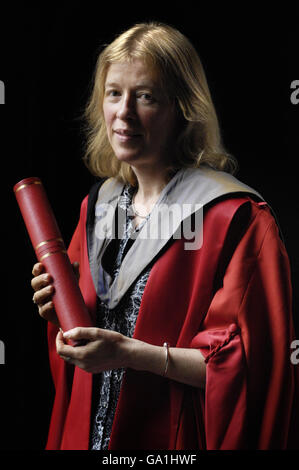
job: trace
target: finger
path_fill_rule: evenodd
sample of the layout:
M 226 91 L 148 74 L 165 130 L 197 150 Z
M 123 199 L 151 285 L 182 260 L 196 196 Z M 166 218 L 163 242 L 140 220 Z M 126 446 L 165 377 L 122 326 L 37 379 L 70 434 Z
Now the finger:
M 79 340 L 83 339 L 87 340 L 92 341 L 99 339 L 101 336 L 101 331 L 99 328 L 89 327 L 77 327 L 75 328 L 67 331 L 63 333 L 63 337 L 66 339 Z
M 47 319 L 49 318 L 45 318 L 49 316 L 54 310 L 54 304 L 52 300 L 50 300 L 42 305 L 38 305 L 39 310 L 39 314 L 44 318 Z
M 62 359 L 75 359 L 77 354 L 76 349 L 76 348 L 65 343 L 63 335 L 61 331 L 59 331 L 56 337 L 56 348 L 58 355 L 64 358 Z
M 52 283 L 52 277 L 47 273 L 43 274 L 41 274 L 33 278 L 32 277 L 31 283 L 32 289 L 36 291 L 41 289 L 43 287 L 48 286 L 51 281 Z
M 39 311 L 39 315 L 45 320 L 46 320 L 56 325 L 57 326 L 59 326 L 59 322 L 55 311 L 53 302 L 51 301 L 48 302 L 42 306 L 38 306 Z
M 45 269 L 43 265 L 44 264 L 37 262 L 39 263 L 34 264 L 32 271 L 32 274 L 35 276 L 37 276 L 45 271 Z
M 33 298 L 33 302 L 37 304 L 37 305 L 41 305 L 46 304 L 44 303 L 50 300 L 54 292 L 54 286 L 50 284 L 45 287 L 40 289 L 34 293 Z
M 64 347 L 67 346 L 68 346 L 65 342 L 63 335 L 61 330 L 58 331 L 56 338 L 56 349 L 59 355 L 60 355 L 65 351 Z

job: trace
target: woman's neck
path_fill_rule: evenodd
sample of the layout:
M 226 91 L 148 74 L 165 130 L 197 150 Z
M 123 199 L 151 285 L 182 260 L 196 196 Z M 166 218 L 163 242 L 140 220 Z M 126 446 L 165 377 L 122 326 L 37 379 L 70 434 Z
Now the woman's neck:
M 166 167 L 154 168 L 152 167 L 147 169 L 133 168 L 135 174 L 138 182 L 138 186 L 133 198 L 133 204 L 136 215 L 135 223 L 140 223 L 143 217 L 146 217 L 152 210 L 159 198 L 162 191 L 170 180 L 169 171 L 167 171 Z
M 142 170 L 134 168 L 134 172 L 136 176 L 138 183 L 138 188 L 136 192 L 135 200 L 138 200 L 138 203 L 147 205 L 149 203 L 158 198 L 161 192 L 168 183 L 170 179 L 169 174 L 166 168 L 156 168 L 158 169 L 151 168 L 146 170 Z

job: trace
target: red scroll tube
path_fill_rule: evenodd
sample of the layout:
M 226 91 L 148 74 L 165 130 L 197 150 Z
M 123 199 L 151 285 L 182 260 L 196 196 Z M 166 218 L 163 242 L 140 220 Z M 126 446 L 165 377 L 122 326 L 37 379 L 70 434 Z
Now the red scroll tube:
M 93 326 L 86 306 L 83 298 L 72 266 L 66 251 L 62 237 L 40 178 L 32 177 L 21 180 L 14 187 L 15 195 L 31 241 L 38 260 L 44 265 L 47 272 L 52 276 L 55 292 L 52 299 L 62 331 L 66 331 L 78 326 L 83 327 L 88 327 Z

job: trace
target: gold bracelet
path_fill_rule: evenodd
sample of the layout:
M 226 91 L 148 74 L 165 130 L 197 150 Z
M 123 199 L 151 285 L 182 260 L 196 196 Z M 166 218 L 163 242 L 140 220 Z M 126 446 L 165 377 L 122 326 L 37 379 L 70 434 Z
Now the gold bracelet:
M 169 343 L 165 342 L 164 341 L 163 347 L 167 348 L 166 349 L 166 359 L 164 372 L 163 377 L 165 377 L 167 373 L 168 369 L 169 359 Z

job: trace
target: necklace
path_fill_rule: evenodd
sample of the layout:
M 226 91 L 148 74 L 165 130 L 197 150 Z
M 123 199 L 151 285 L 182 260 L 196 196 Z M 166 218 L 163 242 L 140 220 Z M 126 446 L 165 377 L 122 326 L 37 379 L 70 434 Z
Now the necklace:
M 132 202 L 131 204 L 134 215 L 139 217 L 143 219 L 149 218 L 148 217 L 150 213 L 144 216 L 145 215 L 140 214 L 137 210 L 135 206 L 135 203 L 134 202 L 136 193 L 135 192 L 132 198 Z

